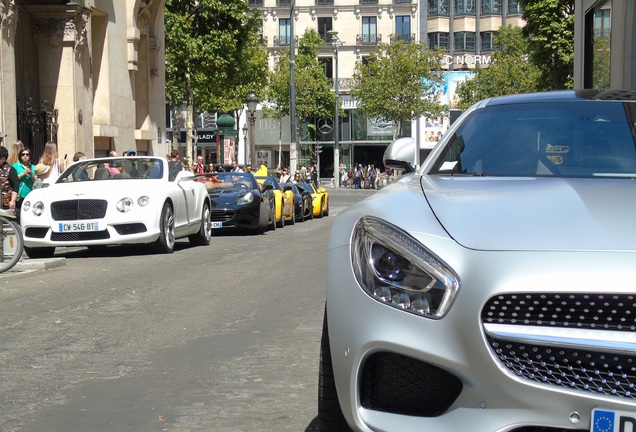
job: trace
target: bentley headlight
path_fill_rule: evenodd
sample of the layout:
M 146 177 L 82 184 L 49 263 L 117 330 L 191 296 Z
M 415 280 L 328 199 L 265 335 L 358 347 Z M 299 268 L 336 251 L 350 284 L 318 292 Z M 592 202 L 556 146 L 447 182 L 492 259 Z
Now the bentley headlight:
M 237 200 L 237 204 L 239 205 L 243 205 L 250 204 L 254 199 L 254 195 L 251 193 L 245 193 L 244 195 L 240 196 Z
M 131 198 L 127 197 L 121 199 L 117 202 L 116 207 L 117 211 L 122 212 L 120 213 L 125 213 L 131 210 L 134 204 L 134 200 Z
M 35 201 L 31 207 L 32 214 L 36 216 L 40 216 L 43 214 L 44 210 L 45 207 L 43 202 L 41 201 Z
M 140 207 L 144 207 L 148 205 L 150 202 L 150 198 L 147 196 L 142 196 L 137 199 L 137 203 Z
M 358 221 L 354 229 L 351 252 L 354 272 L 357 281 L 367 294 L 386 305 L 428 318 L 439 319 L 447 314 L 460 287 L 460 280 L 447 265 L 408 233 L 382 220 L 371 217 L 364 217 Z
M 28 211 L 30 209 L 31 205 L 30 201 L 26 200 L 25 200 L 23 204 L 22 203 L 21 211 Z

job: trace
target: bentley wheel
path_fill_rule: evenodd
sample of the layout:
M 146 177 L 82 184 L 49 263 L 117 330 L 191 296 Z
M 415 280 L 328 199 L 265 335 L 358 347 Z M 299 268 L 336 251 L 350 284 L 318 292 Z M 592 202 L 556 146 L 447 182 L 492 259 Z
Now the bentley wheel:
M 326 309 L 325 310 L 321 341 L 319 372 L 318 403 L 318 408 L 319 430 L 322 432 L 352 432 L 344 418 L 340 405 L 336 389 L 330 349 Z
M 199 230 L 196 234 L 189 236 L 189 240 L 192 245 L 196 246 L 200 246 L 209 245 L 212 235 L 210 206 L 206 201 L 203 207 L 200 226 Z
M 175 242 L 175 224 L 173 211 L 171 206 L 166 203 L 162 209 L 160 221 L 160 233 L 159 237 L 155 243 L 155 249 L 160 253 L 173 253 Z

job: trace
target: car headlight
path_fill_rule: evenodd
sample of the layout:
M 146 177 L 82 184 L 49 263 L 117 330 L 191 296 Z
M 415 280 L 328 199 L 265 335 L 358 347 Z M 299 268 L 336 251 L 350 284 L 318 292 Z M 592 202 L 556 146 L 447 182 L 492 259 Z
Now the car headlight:
M 408 233 L 382 220 L 371 217 L 363 217 L 357 223 L 353 232 L 351 254 L 354 272 L 357 281 L 366 293 L 376 300 L 393 307 L 428 318 L 439 319 L 447 314 L 460 287 L 460 280 L 447 265 Z
M 31 206 L 31 205 L 30 201 L 26 200 L 25 200 L 23 204 L 22 203 L 21 211 L 28 211 Z
M 150 202 L 150 197 L 146 196 L 142 196 L 137 199 L 137 203 L 140 207 L 144 207 L 148 205 Z
M 121 199 L 117 202 L 116 207 L 117 211 L 124 213 L 125 213 L 131 210 L 134 205 L 134 201 L 132 198 L 126 197 Z
M 240 205 L 244 205 L 252 203 L 254 199 L 254 195 L 251 193 L 245 193 L 244 195 L 240 196 L 237 200 L 237 204 Z
M 31 207 L 32 214 L 36 216 L 40 216 L 43 214 L 44 210 L 45 207 L 43 202 L 41 201 L 35 201 Z M 29 208 L 25 209 L 28 210 L 28 209 Z

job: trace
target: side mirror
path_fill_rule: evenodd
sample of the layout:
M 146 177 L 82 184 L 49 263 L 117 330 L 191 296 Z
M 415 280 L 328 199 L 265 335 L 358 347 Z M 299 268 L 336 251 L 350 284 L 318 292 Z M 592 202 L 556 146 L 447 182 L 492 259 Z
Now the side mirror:
M 287 185 L 283 185 L 283 191 L 286 191 L 284 192 L 292 190 L 292 187 Z
M 400 138 L 392 142 L 387 148 L 384 153 L 383 160 L 384 165 L 390 168 L 402 170 L 406 173 L 414 172 L 415 157 L 416 143 L 414 138 L 410 137 L 403 137 L 405 138 Z
M 187 171 L 181 170 L 183 171 L 179 171 L 176 176 L 175 181 L 180 182 L 178 181 L 188 180 L 192 180 L 194 177 L 194 173 Z
M 269 184 L 262 184 L 261 187 L 261 189 L 263 192 L 269 190 L 273 190 L 273 185 Z

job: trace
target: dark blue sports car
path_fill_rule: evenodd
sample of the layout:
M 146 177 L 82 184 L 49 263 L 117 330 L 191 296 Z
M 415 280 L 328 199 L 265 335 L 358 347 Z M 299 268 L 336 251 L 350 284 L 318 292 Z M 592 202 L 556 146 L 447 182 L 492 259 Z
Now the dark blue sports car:
M 252 231 L 256 233 L 263 233 L 269 229 L 276 229 L 273 189 L 271 185 L 260 186 L 254 177 L 252 173 L 220 172 L 218 173 L 211 173 L 195 176 L 195 180 L 205 184 L 211 201 L 211 218 L 213 230 L 233 227 Z

